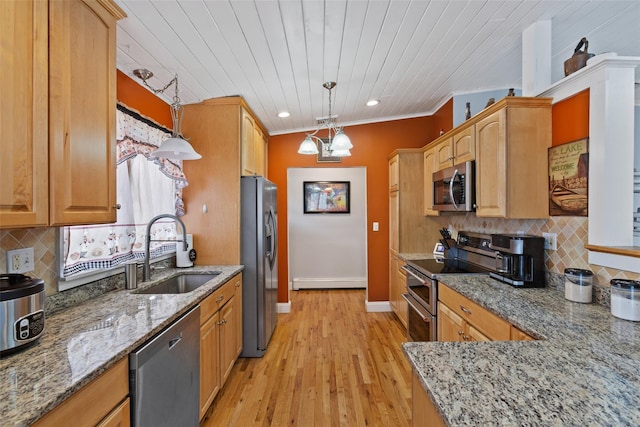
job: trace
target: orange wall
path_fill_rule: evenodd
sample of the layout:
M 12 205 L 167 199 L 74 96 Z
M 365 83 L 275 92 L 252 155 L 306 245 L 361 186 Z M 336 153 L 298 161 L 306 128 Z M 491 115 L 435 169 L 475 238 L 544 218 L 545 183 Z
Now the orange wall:
M 554 146 L 585 138 L 589 136 L 589 107 L 590 93 L 588 89 L 571 97 L 554 104 L 552 108 L 552 145 Z
M 287 169 L 303 167 L 317 168 L 326 167 L 367 167 L 367 206 L 368 295 L 368 301 L 388 301 L 388 253 L 389 249 L 388 206 L 388 154 L 399 148 L 420 148 L 431 140 L 430 136 L 433 132 L 432 117 L 427 117 L 417 118 L 346 127 L 345 131 L 354 145 L 350 157 L 343 158 L 341 163 L 318 164 L 315 156 L 297 154 L 297 150 L 305 135 L 300 133 L 272 136 L 269 141 L 268 156 L 268 178 L 278 185 L 278 214 L 280 224 L 287 224 Z M 286 226 L 280 226 L 279 231 L 279 259 L 278 263 L 279 275 L 279 302 L 288 302 L 288 238 Z M 373 221 L 379 222 L 380 227 L 378 232 L 371 231 Z
M 433 114 L 433 131 L 431 136 L 430 141 L 434 140 L 439 137 L 440 133 L 440 129 L 446 132 L 453 128 L 453 98 L 450 98 L 448 102 L 446 103 L 438 110 Z
M 118 69 L 117 74 L 117 98 L 119 102 L 147 117 L 170 129 L 173 127 L 169 105 L 122 72 Z

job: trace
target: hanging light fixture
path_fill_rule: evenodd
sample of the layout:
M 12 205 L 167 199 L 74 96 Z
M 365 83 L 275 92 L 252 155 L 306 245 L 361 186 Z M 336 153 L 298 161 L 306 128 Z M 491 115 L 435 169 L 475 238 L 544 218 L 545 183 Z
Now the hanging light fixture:
M 148 84 L 147 80 L 153 76 L 152 72 L 146 69 L 136 69 L 132 73 L 142 80 L 145 86 L 151 90 L 155 94 L 162 93 L 175 83 L 175 94 L 170 105 L 173 128 L 171 137 L 164 141 L 160 147 L 152 153 L 153 157 L 158 157 L 179 160 L 194 160 L 199 159 L 203 156 L 199 155 L 181 134 L 181 124 L 183 116 L 184 108 L 180 103 L 180 99 L 178 95 L 178 78 L 177 74 L 170 82 L 161 89 L 155 89 Z
M 350 150 L 353 146 L 347 135 L 343 132 L 342 128 L 337 126 L 335 122 L 335 118 L 332 114 L 332 104 L 331 91 L 336 86 L 336 82 L 324 82 L 323 87 L 329 91 L 329 104 L 328 117 L 323 118 L 318 120 L 318 127 L 313 133 L 307 134 L 304 140 L 300 145 L 298 152 L 300 154 L 318 154 L 318 148 L 315 142 L 318 142 L 328 149 L 332 156 L 337 157 L 345 157 L 351 155 Z M 315 135 L 323 128 L 328 128 L 328 142 L 325 143 L 324 140 Z

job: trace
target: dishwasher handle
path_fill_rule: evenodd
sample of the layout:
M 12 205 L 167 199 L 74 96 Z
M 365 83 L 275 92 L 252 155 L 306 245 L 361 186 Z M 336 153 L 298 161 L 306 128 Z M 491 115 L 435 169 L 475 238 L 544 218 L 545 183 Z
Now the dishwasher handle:
M 169 350 L 173 349 L 182 339 L 182 332 L 181 332 L 178 337 L 175 338 L 170 340 L 169 343 Z

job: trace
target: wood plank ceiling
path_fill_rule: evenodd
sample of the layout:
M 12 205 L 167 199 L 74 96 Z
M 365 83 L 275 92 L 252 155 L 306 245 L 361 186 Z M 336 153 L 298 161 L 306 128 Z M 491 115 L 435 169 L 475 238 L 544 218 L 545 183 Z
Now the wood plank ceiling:
M 371 122 L 432 114 L 454 94 L 521 87 L 522 31 L 536 21 L 550 20 L 552 24 L 552 82 L 563 78 L 563 62 L 570 57 L 580 38 L 586 36 L 590 42 L 589 51 L 594 53 L 615 52 L 621 56 L 640 56 L 640 0 L 621 1 L 453 0 L 152 0 L 115 0 L 129 16 L 118 23 L 117 44 L 117 67 L 135 80 L 132 70 L 145 67 L 156 75 L 148 82 L 155 87 L 162 87 L 178 73 L 182 103 L 188 104 L 215 97 L 242 95 L 272 135 L 315 128 L 317 119 L 328 114 L 328 91 L 321 86 L 324 81 L 337 81 L 337 86 L 332 92 L 334 114 L 341 125 Z M 365 107 L 366 100 L 380 99 L 377 107 Z M 279 111 L 290 111 L 290 118 L 278 118 Z M 169 102 L 174 93 L 172 88 L 165 98 Z

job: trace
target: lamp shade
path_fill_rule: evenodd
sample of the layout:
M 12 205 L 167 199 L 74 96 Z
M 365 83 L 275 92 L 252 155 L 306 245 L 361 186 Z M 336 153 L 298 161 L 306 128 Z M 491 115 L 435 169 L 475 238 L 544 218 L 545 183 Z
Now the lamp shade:
M 194 160 L 201 159 L 202 156 L 196 152 L 190 144 L 184 139 L 177 137 L 171 137 L 163 142 L 161 146 L 151 154 L 153 157 L 157 157 L 180 160 Z
M 335 150 L 331 151 L 331 156 L 338 157 L 347 157 L 352 155 L 348 149 L 337 149 L 339 150 Z
M 341 150 L 339 151 L 346 150 L 350 150 L 353 146 L 350 140 L 346 134 L 345 135 L 341 129 L 336 134 L 332 141 L 331 148 L 332 151 Z
M 299 155 L 300 154 L 304 154 L 309 155 L 318 154 L 318 150 L 317 146 L 310 136 L 307 135 L 305 139 L 301 144 L 298 150 Z

